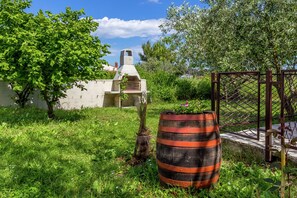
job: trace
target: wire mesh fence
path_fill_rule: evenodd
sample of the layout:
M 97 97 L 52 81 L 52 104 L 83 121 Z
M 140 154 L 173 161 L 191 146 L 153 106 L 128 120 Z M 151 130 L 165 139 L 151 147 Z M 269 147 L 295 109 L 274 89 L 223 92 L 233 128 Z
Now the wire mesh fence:
M 293 133 L 292 138 L 297 134 L 297 123 L 296 119 L 297 115 L 297 70 L 285 70 L 278 74 L 272 74 L 269 83 L 267 79 L 267 74 L 262 74 L 259 72 L 227 72 L 215 74 L 212 74 L 212 94 L 213 96 L 212 107 L 217 113 L 220 126 L 222 132 L 235 132 L 239 135 L 242 135 L 254 139 L 259 139 L 260 131 L 265 131 L 265 123 L 267 120 L 267 103 L 271 103 L 270 117 L 272 124 L 278 124 L 281 122 L 288 122 L 286 125 L 286 134 Z M 266 95 L 269 90 L 271 94 Z M 284 115 L 281 114 L 282 110 L 284 111 Z
M 281 114 L 282 120 L 280 121 L 284 122 L 282 126 L 283 128 L 281 129 L 284 136 L 287 140 L 287 144 L 288 142 L 289 144 L 292 139 L 297 137 L 297 71 L 295 70 L 291 70 L 285 71 L 286 70 L 282 71 L 282 101 Z M 297 150 L 297 145 L 291 145 L 291 148 Z
M 257 132 L 259 112 L 259 88 L 258 84 L 259 78 L 259 72 L 234 72 L 232 73 L 218 73 L 217 102 L 217 109 L 221 130 L 225 132 L 241 131 L 240 135 L 247 136 L 251 138 L 257 138 Z

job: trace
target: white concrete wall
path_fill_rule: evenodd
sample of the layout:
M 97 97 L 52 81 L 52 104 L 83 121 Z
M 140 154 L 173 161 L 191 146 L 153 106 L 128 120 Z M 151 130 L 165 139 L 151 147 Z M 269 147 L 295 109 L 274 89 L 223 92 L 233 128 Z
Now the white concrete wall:
M 16 105 L 12 99 L 15 95 L 15 94 L 12 90 L 9 84 L 5 82 L 1 81 L 0 82 L 0 106 L 16 106 Z
M 147 91 L 146 79 L 141 79 L 141 91 Z
M 82 83 L 87 90 L 83 90 L 83 91 L 79 88 L 75 87 L 71 89 L 70 89 L 66 92 L 67 96 L 68 97 L 60 99 L 59 105 L 61 105 L 57 108 L 68 109 L 79 109 L 87 107 L 96 107 L 111 106 L 114 102 L 113 100 L 111 105 L 110 98 L 107 96 L 105 96 L 105 91 L 111 91 L 112 87 L 113 80 L 98 80 L 94 81 L 90 81 L 87 83 Z
M 106 91 L 112 91 L 113 80 L 100 80 L 90 81 L 87 83 L 82 83 L 87 90 L 81 90 L 80 88 L 74 87 L 66 92 L 67 97 L 59 100 L 59 104 L 55 108 L 64 109 L 79 109 L 89 107 L 93 107 L 116 106 L 116 95 L 109 94 L 105 94 Z M 0 106 L 17 106 L 11 98 L 15 95 L 14 93 L 6 82 L 0 81 Z M 36 107 L 45 109 L 47 108 L 46 103 L 42 100 L 38 91 L 35 91 L 30 100 L 28 104 Z M 142 78 L 141 83 L 141 91 L 146 91 L 146 80 Z M 134 99 L 131 95 L 130 100 Z
M 42 98 L 39 91 L 37 90 L 35 91 L 34 91 L 33 95 L 32 93 L 31 99 L 28 103 L 28 105 L 36 107 L 42 109 L 47 109 L 47 105 L 45 101 Z
M 13 91 L 11 87 L 7 82 L 1 81 L 0 82 L 0 106 L 18 106 L 14 101 L 12 98 L 17 96 L 16 95 L 14 91 Z M 29 100 L 27 104 L 27 105 L 34 106 L 40 108 L 47 108 L 46 103 L 42 100 L 40 98 L 38 90 L 31 95 L 29 96 Z

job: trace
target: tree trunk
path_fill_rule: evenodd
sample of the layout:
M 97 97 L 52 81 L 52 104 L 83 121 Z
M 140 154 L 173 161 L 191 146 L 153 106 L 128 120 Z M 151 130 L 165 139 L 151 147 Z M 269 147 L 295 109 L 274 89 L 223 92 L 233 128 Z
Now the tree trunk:
M 133 163 L 134 165 L 139 163 L 142 162 L 146 161 L 150 154 L 150 132 L 148 128 L 146 126 L 146 116 L 147 104 L 145 103 L 146 104 L 141 103 L 138 108 L 138 112 L 140 120 L 139 130 L 138 131 L 136 140 L 135 145 L 133 157 L 134 159 Z
M 293 116 L 295 112 L 293 106 L 291 102 L 291 97 L 284 94 L 283 103 L 284 101 L 284 109 L 287 113 L 288 116 Z M 280 101 L 282 100 L 281 93 L 282 89 L 281 91 L 281 87 L 279 83 L 281 83 L 280 79 L 278 79 L 278 84 L 273 86 L 276 88 Z
M 33 89 L 30 85 L 26 85 L 24 89 L 20 91 L 15 91 L 16 95 L 17 95 L 17 99 L 15 99 L 16 104 L 17 103 L 20 108 L 24 108 L 26 104 L 29 100 L 29 97 L 33 90 Z M 12 83 L 11 86 L 13 86 Z
M 140 109 L 141 113 L 139 114 L 140 120 L 140 124 L 139 128 L 138 135 L 146 135 L 147 130 L 146 125 L 146 115 L 147 105 L 145 104 L 146 105 L 142 104 L 144 105 L 141 104 L 142 107 Z
M 50 119 L 54 119 L 55 118 L 53 106 L 52 102 L 50 102 L 46 101 L 48 108 L 47 115 L 48 113 L 48 118 Z
M 285 82 L 282 82 L 281 73 L 281 68 L 278 62 L 278 56 L 276 50 L 274 50 L 274 64 L 276 69 L 277 79 L 277 84 L 274 85 L 275 89 L 276 88 L 280 101 L 282 100 L 282 88 L 281 83 L 283 83 Z M 284 94 L 283 100 L 284 104 L 284 108 L 287 113 L 288 116 L 293 116 L 294 114 L 294 110 L 293 106 L 291 102 L 291 97 Z M 284 89 L 283 91 L 285 91 Z
M 268 23 L 266 29 L 267 33 L 267 39 L 269 42 L 269 46 L 272 51 L 272 64 L 274 68 L 277 75 L 277 85 L 274 85 L 274 86 L 277 90 L 278 95 L 281 101 L 281 81 L 282 83 L 281 74 L 281 70 L 282 68 L 281 63 L 279 60 L 279 56 L 278 52 L 277 47 L 275 44 L 274 38 L 276 37 L 271 29 L 268 16 L 265 16 L 265 19 Z M 284 107 L 287 113 L 287 115 L 291 116 L 294 115 L 294 109 L 292 105 L 289 97 L 285 95 L 283 99 L 284 101 Z
M 48 96 L 46 91 L 42 91 L 41 94 L 42 94 L 44 99 L 46 103 L 48 108 L 47 112 L 49 120 L 50 119 L 51 119 L 55 118 L 54 111 L 54 107 L 53 103 L 54 104 L 52 100 L 51 101 L 49 96 Z

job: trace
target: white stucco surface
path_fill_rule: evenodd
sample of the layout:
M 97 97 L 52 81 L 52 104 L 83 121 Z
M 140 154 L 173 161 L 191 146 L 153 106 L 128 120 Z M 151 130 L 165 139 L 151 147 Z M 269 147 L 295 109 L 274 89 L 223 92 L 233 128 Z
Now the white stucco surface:
M 15 94 L 12 90 L 9 84 L 5 82 L 1 81 L 0 82 L 0 106 L 12 106 L 17 105 L 13 103 L 12 97 L 16 96 L 15 95 Z
M 85 86 L 86 90 L 81 90 L 80 88 L 74 87 L 66 92 L 67 96 L 66 98 L 61 98 L 56 108 L 63 109 L 78 109 L 92 107 L 119 106 L 117 104 L 119 92 L 111 94 L 112 92 L 112 88 L 114 81 L 110 79 L 106 80 L 100 80 L 90 81 L 87 83 L 81 83 Z M 15 94 L 11 89 L 8 83 L 0 81 L 0 106 L 16 106 L 12 98 Z M 31 97 L 30 95 L 30 100 L 27 104 L 40 108 L 45 109 L 47 108 L 46 103 L 42 100 L 40 95 L 38 91 L 35 91 Z M 133 95 L 140 95 L 142 91 L 146 91 L 147 87 L 146 86 L 146 80 L 141 78 L 141 91 L 129 91 L 126 93 Z M 130 103 L 133 104 L 133 102 Z
M 108 106 L 112 105 L 113 101 L 106 101 L 110 99 L 108 98 L 110 97 L 105 97 L 105 91 L 111 91 L 113 80 L 98 80 L 94 81 L 90 81 L 87 83 L 82 83 L 86 89 L 82 91 L 80 88 L 75 87 L 71 89 L 70 89 L 66 92 L 67 96 L 68 97 L 60 99 L 59 106 L 58 108 L 67 109 L 78 109 L 88 107 L 99 107 Z
M 122 65 L 119 69 L 118 67 L 118 72 L 116 74 L 114 78 L 114 80 L 121 80 L 124 74 L 127 74 L 129 76 L 136 76 L 139 80 L 141 79 L 134 65 Z

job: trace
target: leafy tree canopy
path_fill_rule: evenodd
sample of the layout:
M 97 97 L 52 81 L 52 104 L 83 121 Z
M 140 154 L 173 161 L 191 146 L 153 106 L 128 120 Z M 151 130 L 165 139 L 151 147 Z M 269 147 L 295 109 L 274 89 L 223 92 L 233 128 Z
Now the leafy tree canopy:
M 81 87 L 78 81 L 85 81 L 93 79 L 101 72 L 102 66 L 105 62 L 101 58 L 108 53 L 108 45 L 103 45 L 98 38 L 91 35 L 91 32 L 95 31 L 98 25 L 91 17 L 84 17 L 84 10 L 74 11 L 68 7 L 64 13 L 54 14 L 48 11 L 44 12 L 40 10 L 35 16 L 24 12 L 24 9 L 30 5 L 30 1 L 19 1 L 1 0 L 0 21 L 0 25 L 4 27 L 3 33 L 0 39 L 1 46 L 0 51 L 1 64 L 0 69 L 1 77 L 18 86 L 21 90 L 25 84 L 29 84 L 40 90 L 41 94 L 48 106 L 48 116 L 53 118 L 53 105 L 57 102 L 59 98 L 64 97 L 66 90 L 74 86 Z
M 139 53 L 140 58 L 142 62 L 140 65 L 145 71 L 149 72 L 153 72 L 162 71 L 177 74 L 183 74 L 186 70 L 186 68 L 184 64 L 176 60 L 176 52 L 168 46 L 167 45 L 165 40 L 160 40 L 152 44 L 150 41 L 146 41 L 148 42 L 143 44 L 142 45 L 143 54 Z
M 11 83 L 13 89 L 16 93 L 17 97 L 16 96 L 15 100 L 22 108 L 28 100 L 28 98 L 33 89 L 32 81 L 29 81 L 28 77 L 30 73 L 30 67 L 24 58 L 23 51 L 30 47 L 29 43 L 32 36 L 32 31 L 34 30 L 34 26 L 32 26 L 33 20 L 34 19 L 33 14 L 28 14 L 24 12 L 25 8 L 29 7 L 31 1 L 19 0 L 12 1 L 10 0 L 0 0 L 0 68 L 0 78 Z
M 232 0 L 210 0 L 208 1 L 202 1 L 210 5 L 206 8 L 200 8 L 196 6 L 190 6 L 187 2 L 178 7 L 173 5 L 168 9 L 167 16 L 167 20 L 161 27 L 164 33 L 172 33 L 167 39 L 179 52 L 179 59 L 183 59 L 190 65 L 198 67 L 221 71 L 242 70 L 262 70 L 272 69 L 277 72 L 283 67 L 295 68 L 297 63 L 297 0 L 292 0 L 288 1 L 280 0 L 242 0 L 238 1 Z
M 148 61 L 148 59 L 153 58 L 160 61 L 164 61 L 166 60 L 170 62 L 174 62 L 175 60 L 175 56 L 173 52 L 168 48 L 164 42 L 160 41 L 158 41 L 152 44 L 150 41 L 147 41 L 147 43 L 142 44 L 143 53 L 144 54 L 140 53 L 139 54 L 141 61 Z

